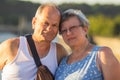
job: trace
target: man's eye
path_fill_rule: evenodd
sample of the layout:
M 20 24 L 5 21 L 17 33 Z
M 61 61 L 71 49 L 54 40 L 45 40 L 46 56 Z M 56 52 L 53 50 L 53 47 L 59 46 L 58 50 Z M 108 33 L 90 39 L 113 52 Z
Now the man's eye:
M 47 27 L 47 26 L 50 24 L 46 22 L 42 24 L 44 25 L 43 26 Z
M 59 27 L 56 25 L 56 24 L 52 26 L 54 27 Z

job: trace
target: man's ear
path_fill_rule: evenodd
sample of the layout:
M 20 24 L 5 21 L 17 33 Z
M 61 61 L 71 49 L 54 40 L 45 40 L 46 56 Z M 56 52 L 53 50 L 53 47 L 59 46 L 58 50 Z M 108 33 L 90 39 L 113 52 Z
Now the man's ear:
M 32 29 L 35 29 L 36 21 L 36 17 L 33 17 L 32 22 Z

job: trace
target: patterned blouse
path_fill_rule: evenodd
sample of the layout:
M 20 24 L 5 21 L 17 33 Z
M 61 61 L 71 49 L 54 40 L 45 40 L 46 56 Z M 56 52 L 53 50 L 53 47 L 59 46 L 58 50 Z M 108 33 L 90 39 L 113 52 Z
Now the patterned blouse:
M 104 80 L 103 77 L 102 73 L 100 71 L 97 66 L 96 62 L 96 58 L 98 51 L 99 47 L 97 46 L 95 46 L 89 54 L 83 59 L 77 62 L 71 63 L 72 64 L 67 64 L 67 62 L 68 56 L 64 58 L 63 59 L 60 64 L 56 72 L 55 79 L 56 80 Z

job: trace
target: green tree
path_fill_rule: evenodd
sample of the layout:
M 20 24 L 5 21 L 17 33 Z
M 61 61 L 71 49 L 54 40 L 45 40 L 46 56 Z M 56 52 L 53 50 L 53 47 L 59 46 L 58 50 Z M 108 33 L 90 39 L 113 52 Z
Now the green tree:
M 90 35 L 94 35 L 103 36 L 110 36 L 108 37 L 113 36 L 114 20 L 112 18 L 105 16 L 101 14 L 97 14 L 99 15 L 93 15 L 95 16 L 91 15 L 93 16 L 89 16 L 90 24 L 90 32 L 89 30 Z

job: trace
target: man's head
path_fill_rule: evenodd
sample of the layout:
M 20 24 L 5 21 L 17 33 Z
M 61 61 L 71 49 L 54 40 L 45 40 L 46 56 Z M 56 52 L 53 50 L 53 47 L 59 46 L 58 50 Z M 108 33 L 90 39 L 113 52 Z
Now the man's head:
M 45 3 L 47 4 L 43 4 L 39 6 L 36 12 L 35 16 L 37 16 L 41 14 L 44 9 L 44 8 L 48 7 L 56 9 L 58 12 L 59 14 L 60 12 L 60 16 L 61 15 L 60 11 L 58 7 L 59 6 L 54 5 L 56 4 L 50 3 Z
M 49 4 L 51 3 L 47 4 L 44 4 L 42 5 L 38 8 L 34 18 L 33 17 L 32 23 L 32 27 L 34 30 L 34 35 L 41 40 L 52 41 L 55 37 L 57 35 L 60 21 L 61 17 L 61 14 L 57 6 L 53 4 Z

